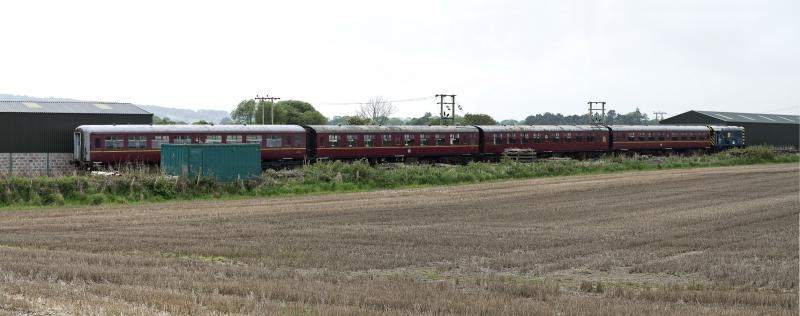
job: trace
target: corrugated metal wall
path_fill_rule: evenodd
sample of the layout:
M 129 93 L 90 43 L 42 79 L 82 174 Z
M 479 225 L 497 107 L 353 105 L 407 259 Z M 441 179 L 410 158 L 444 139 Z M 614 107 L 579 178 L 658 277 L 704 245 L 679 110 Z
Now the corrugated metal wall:
M 0 153 L 73 153 L 73 136 L 74 130 L 77 126 L 91 124 L 150 124 L 152 120 L 152 114 L 84 114 L 62 113 L 24 113 L 0 112 Z
M 239 179 L 246 179 L 259 176 L 261 172 L 260 144 L 164 144 L 161 148 L 161 156 L 160 163 L 162 172 L 168 175 L 193 177 L 198 175 L 213 177 L 221 181 L 231 181 Z
M 662 120 L 660 124 L 696 124 L 701 125 L 712 124 L 740 126 L 744 127 L 746 132 L 746 140 L 748 145 L 796 146 L 800 146 L 800 125 L 796 124 L 782 124 L 735 122 L 728 122 L 716 119 L 696 112 L 691 111 Z

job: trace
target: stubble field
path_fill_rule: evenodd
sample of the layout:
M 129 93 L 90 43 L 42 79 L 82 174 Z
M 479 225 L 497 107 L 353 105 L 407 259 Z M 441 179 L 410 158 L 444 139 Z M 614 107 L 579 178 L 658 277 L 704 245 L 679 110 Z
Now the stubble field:
M 798 315 L 798 228 L 800 208 L 800 166 L 787 164 L 564 177 L 418 189 L 267 199 L 189 202 L 0 212 L 0 314 L 58 315 L 63 314 L 231 314 L 482 315 L 577 314 L 613 315 L 670 314 L 743 314 Z

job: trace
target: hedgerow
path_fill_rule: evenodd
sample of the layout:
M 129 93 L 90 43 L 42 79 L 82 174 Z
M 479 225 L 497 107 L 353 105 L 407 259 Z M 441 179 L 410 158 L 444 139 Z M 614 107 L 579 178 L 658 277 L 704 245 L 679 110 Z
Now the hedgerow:
M 143 171 L 132 171 L 120 176 L 10 177 L 0 178 L 0 206 L 30 206 L 97 205 L 109 203 L 136 203 L 146 201 L 157 201 L 308 194 L 313 193 L 358 191 L 380 189 L 483 182 L 487 181 L 615 172 L 634 170 L 649 170 L 775 163 L 800 162 L 799 154 L 777 153 L 765 147 L 751 147 L 746 149 L 736 149 L 709 155 L 655 157 L 611 155 L 593 160 L 543 160 L 533 163 L 516 163 L 506 159 L 497 164 L 476 162 L 463 165 L 399 164 L 386 164 L 372 165 L 362 160 L 351 162 L 338 161 L 312 164 L 293 170 L 279 172 L 272 170 L 265 171 L 259 178 L 230 182 L 218 182 L 210 178 L 170 177 Z

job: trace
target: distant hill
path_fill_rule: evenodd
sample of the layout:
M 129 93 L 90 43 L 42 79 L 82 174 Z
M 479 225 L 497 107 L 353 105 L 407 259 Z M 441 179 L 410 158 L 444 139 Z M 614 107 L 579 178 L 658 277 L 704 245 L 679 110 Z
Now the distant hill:
M 229 118 L 230 114 L 226 111 L 214 110 L 193 110 L 167 107 L 150 105 L 137 105 L 159 117 L 166 117 L 176 121 L 181 121 L 189 123 L 201 120 L 204 120 L 209 122 L 218 123 L 225 118 Z
M 201 120 L 204 120 L 209 122 L 218 123 L 222 120 L 229 117 L 229 113 L 225 111 L 215 110 L 193 110 L 151 105 L 142 105 L 136 104 L 141 108 L 152 113 L 156 116 L 169 118 L 174 121 L 181 121 L 189 123 Z M 0 94 L 0 100 L 5 101 L 17 101 L 21 100 L 42 101 L 86 101 L 66 98 L 56 98 L 50 97 L 46 98 L 26 96 L 6 94 Z

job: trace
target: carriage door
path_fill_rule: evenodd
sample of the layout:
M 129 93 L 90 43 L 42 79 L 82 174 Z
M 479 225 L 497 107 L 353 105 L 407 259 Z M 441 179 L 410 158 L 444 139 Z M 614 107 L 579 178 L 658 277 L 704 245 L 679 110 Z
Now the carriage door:
M 81 154 L 82 152 L 82 148 L 81 133 L 79 132 L 75 132 L 74 135 L 74 139 L 73 143 L 74 149 L 73 155 L 75 160 L 84 160 L 81 158 L 83 158 Z

